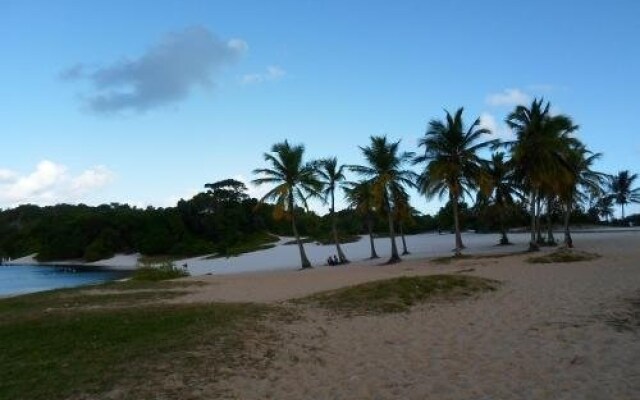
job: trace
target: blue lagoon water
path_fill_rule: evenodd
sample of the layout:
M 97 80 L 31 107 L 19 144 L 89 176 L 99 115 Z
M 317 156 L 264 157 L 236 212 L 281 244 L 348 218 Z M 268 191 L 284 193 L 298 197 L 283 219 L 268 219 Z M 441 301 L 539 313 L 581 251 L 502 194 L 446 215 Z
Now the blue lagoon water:
M 126 272 L 68 267 L 38 266 L 12 266 L 0 265 L 0 297 L 30 293 L 62 288 L 67 288 L 106 282 L 122 278 L 128 275 Z

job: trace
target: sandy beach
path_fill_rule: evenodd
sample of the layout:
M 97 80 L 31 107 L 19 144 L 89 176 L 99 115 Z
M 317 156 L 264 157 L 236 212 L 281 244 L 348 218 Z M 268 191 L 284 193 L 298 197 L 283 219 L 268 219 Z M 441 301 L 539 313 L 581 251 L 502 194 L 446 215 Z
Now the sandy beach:
M 461 260 L 446 264 L 435 264 L 424 258 L 413 259 L 392 266 L 380 266 L 369 263 L 299 272 L 291 271 L 191 278 L 204 283 L 191 294 L 172 301 L 185 302 L 229 301 L 234 302 L 269 302 L 295 307 L 303 317 L 288 324 L 271 324 L 278 337 L 274 343 L 259 343 L 255 354 L 271 346 L 267 369 L 248 367 L 232 371 L 230 378 L 222 382 L 227 398 L 246 399 L 621 399 L 640 399 L 640 330 L 618 328 L 610 323 L 614 318 L 639 323 L 630 308 L 630 299 L 640 299 L 640 235 L 637 231 L 606 234 L 582 235 L 576 242 L 579 249 L 599 253 L 602 257 L 595 260 L 560 264 L 531 264 L 526 261 L 529 255 L 513 255 L 509 257 Z M 288 300 L 313 293 L 368 281 L 398 276 L 437 273 L 462 273 L 499 280 L 502 284 L 498 291 L 463 300 L 432 303 L 417 306 L 407 313 L 346 317 L 313 307 L 292 305 Z M 206 397 L 208 384 L 203 384 L 197 390 Z

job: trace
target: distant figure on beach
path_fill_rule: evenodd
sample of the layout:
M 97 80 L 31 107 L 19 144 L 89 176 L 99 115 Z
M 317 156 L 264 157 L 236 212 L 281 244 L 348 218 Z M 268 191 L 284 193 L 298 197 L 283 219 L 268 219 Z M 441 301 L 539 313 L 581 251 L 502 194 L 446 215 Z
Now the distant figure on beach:
M 338 259 L 337 255 L 334 255 L 332 261 L 333 261 L 333 265 L 339 265 L 340 263 L 339 259 Z

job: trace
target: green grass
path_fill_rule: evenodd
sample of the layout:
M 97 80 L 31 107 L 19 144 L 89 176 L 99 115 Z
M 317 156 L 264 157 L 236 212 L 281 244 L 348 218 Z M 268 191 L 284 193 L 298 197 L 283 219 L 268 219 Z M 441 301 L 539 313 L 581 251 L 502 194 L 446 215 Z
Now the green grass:
M 0 399 L 55 399 L 73 397 L 92 398 L 118 388 L 127 394 L 124 398 L 158 398 L 163 382 L 169 374 L 176 373 L 195 384 L 200 380 L 209 380 L 216 376 L 221 368 L 237 362 L 243 348 L 243 332 L 252 328 L 270 309 L 265 306 L 242 304 L 180 305 L 149 305 L 147 302 L 175 294 L 130 293 L 102 295 L 86 295 L 77 290 L 65 290 L 0 300 Z M 86 308 L 108 303 L 111 307 Z M 174 394 L 172 398 L 181 398 L 180 394 Z M 112 307 L 126 304 L 124 308 Z
M 189 276 L 189 272 L 170 263 L 167 263 L 155 266 L 146 266 L 138 267 L 130 278 L 135 281 L 159 281 L 176 279 Z
M 299 303 L 315 305 L 340 313 L 348 315 L 354 315 L 374 313 L 384 313 L 408 311 L 413 305 L 433 300 L 452 299 L 468 296 L 477 293 L 496 290 L 499 282 L 482 278 L 460 275 L 432 275 L 429 276 L 403 277 L 366 283 L 310 296 L 295 301 Z
M 560 249 L 545 255 L 534 257 L 530 257 L 527 261 L 531 263 L 563 263 L 574 262 L 587 261 L 599 258 L 600 256 L 599 254 L 591 253 L 580 251 L 568 249 Z

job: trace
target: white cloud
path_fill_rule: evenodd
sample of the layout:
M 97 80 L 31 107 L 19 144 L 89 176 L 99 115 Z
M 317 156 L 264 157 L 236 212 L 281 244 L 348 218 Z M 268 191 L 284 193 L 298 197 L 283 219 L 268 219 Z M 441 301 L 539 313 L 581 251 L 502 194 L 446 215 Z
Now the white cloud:
M 488 95 L 486 99 L 486 103 L 491 106 L 510 106 L 524 105 L 528 104 L 531 100 L 531 96 L 527 94 L 519 89 L 515 88 L 516 89 L 506 89 L 499 93 L 495 93 Z
M 286 71 L 278 66 L 268 66 L 265 72 L 248 74 L 244 75 L 241 79 L 241 83 L 246 85 L 249 84 L 254 84 L 278 80 L 282 78 L 286 75 Z
M 4 181 L 8 181 L 14 179 L 17 175 L 17 173 L 13 171 L 6 169 L 0 169 L 0 182 Z
M 493 139 L 500 139 L 506 141 L 514 140 L 515 136 L 511 130 L 503 122 L 498 122 L 494 116 L 489 113 L 485 112 L 480 115 L 480 127 L 488 129 L 493 133 L 489 136 Z
M 205 28 L 196 26 L 168 34 L 137 58 L 124 58 L 109 65 L 93 69 L 81 64 L 77 64 L 60 73 L 61 79 L 68 81 L 87 80 L 93 88 L 84 98 L 85 105 L 92 111 L 105 114 L 128 110 L 140 112 L 179 102 L 187 98 L 195 88 L 210 88 L 215 86 L 215 79 L 222 68 L 234 63 L 249 49 L 247 43 L 240 39 L 222 40 Z
M 84 171 L 78 176 L 72 179 L 71 184 L 72 190 L 78 193 L 85 193 L 95 189 L 103 187 L 112 182 L 114 175 L 106 166 L 97 166 Z
M 33 172 L 24 175 L 8 170 L 1 170 L 5 179 L 0 179 L 0 207 L 13 206 L 27 203 L 45 205 L 63 202 L 78 202 L 89 192 L 100 189 L 110 183 L 114 174 L 104 166 L 93 167 L 82 172 L 78 176 L 69 175 L 67 167 L 48 160 L 43 160 L 37 164 Z

